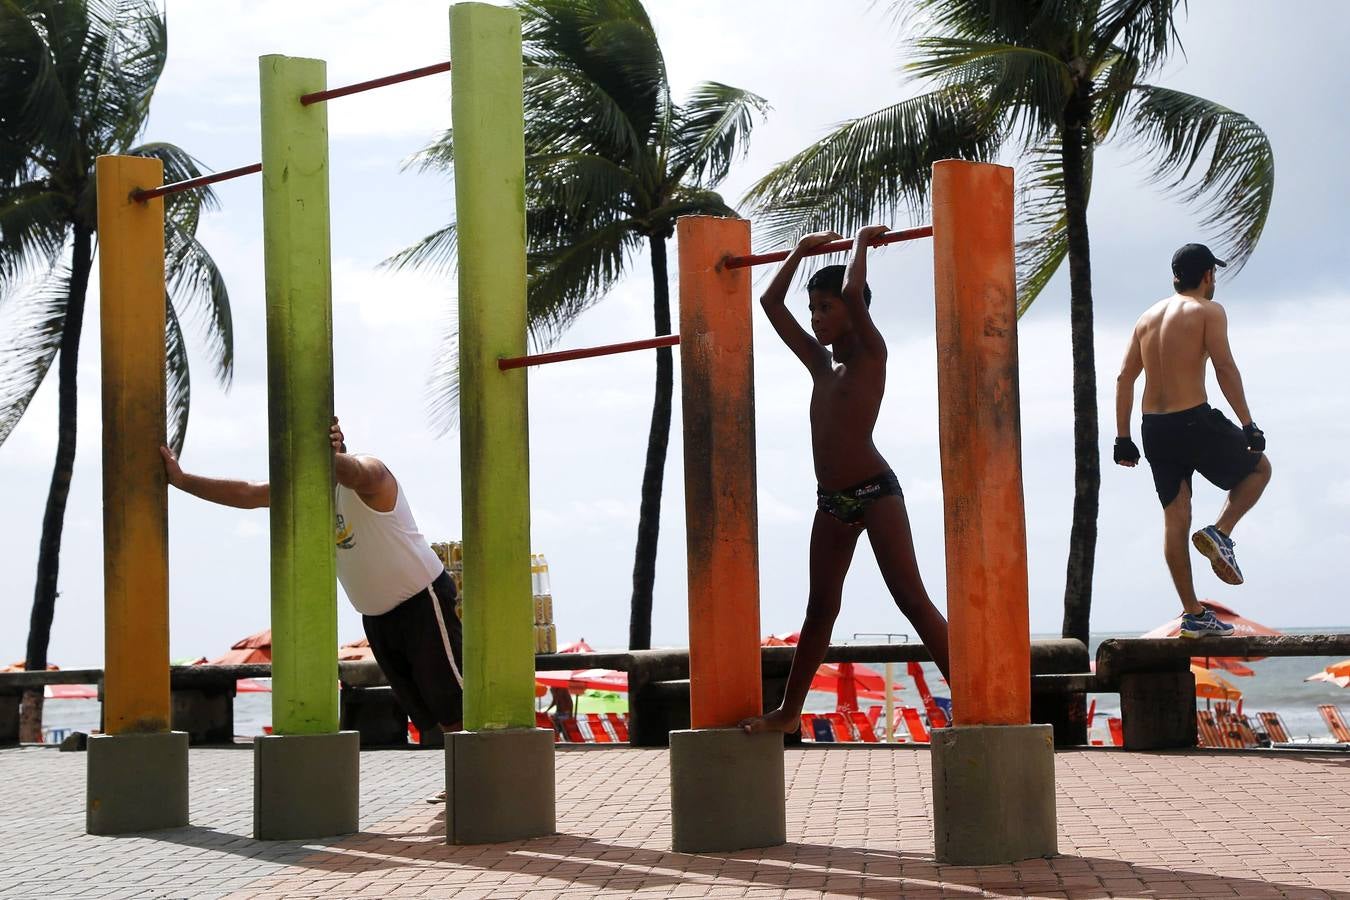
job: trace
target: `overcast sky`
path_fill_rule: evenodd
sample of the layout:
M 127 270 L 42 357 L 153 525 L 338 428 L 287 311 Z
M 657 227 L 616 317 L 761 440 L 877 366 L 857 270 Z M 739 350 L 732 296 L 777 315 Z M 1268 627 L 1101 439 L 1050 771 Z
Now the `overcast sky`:
M 1350 8 L 1337 0 L 1193 0 L 1180 28 L 1186 49 L 1157 80 L 1251 115 L 1274 141 L 1278 174 L 1274 208 L 1251 264 L 1219 285 L 1253 414 L 1267 432 L 1275 476 L 1265 498 L 1235 534 L 1247 585 L 1223 586 L 1197 557 L 1198 591 L 1273 626 L 1345 625 L 1344 585 L 1350 573 L 1350 479 L 1343 460 L 1350 436 L 1341 362 L 1350 336 L 1350 258 L 1343 224 L 1347 197 L 1344 47 L 1350 44 Z M 453 277 L 382 271 L 378 262 L 451 219 L 450 183 L 444 178 L 401 171 L 401 164 L 449 122 L 449 75 L 333 102 L 330 117 L 336 398 L 351 448 L 382 457 L 401 480 L 429 539 L 459 539 L 458 435 L 437 436 L 428 425 L 426 382 L 456 296 Z M 626 644 L 633 547 L 654 377 L 653 356 L 634 354 L 532 370 L 530 377 L 533 548 L 549 558 L 559 638 L 615 648 Z M 860 0 L 822 6 L 800 0 L 649 0 L 677 96 L 708 78 L 755 90 L 774 105 L 723 190 L 732 203 L 769 167 L 822 136 L 833 123 L 880 108 L 917 91 L 902 72 L 901 33 L 882 5 Z M 216 170 L 258 160 L 257 56 L 272 53 L 325 58 L 332 86 L 438 61 L 448 57 L 446 2 L 171 3 L 169 61 L 154 101 L 147 138 L 177 142 Z M 1169 255 L 1178 244 L 1203 238 L 1196 213 L 1150 186 L 1133 150 L 1121 146 L 1100 152 L 1090 207 L 1104 472 L 1093 615 L 1093 631 L 1145 631 L 1179 611 L 1161 556 L 1161 515 L 1147 470 L 1110 467 L 1114 377 L 1130 327 L 1142 308 L 1170 291 Z M 888 392 L 875 437 L 904 486 L 923 575 L 940 606 L 944 593 L 930 253 L 924 245 L 880 252 L 872 266 L 873 314 L 891 346 Z M 230 284 L 237 368 L 228 394 L 213 383 L 200 352 L 194 357 L 192 418 L 183 466 L 200 474 L 267 477 L 265 338 L 259 181 L 248 178 L 219 187 L 223 210 L 206 218 L 199 233 Z M 1020 323 L 1021 382 L 1033 632 L 1059 631 L 1073 480 L 1067 280 L 1061 273 Z M 807 541 L 815 501 L 806 412 L 810 379 L 760 318 L 755 343 L 762 632 L 798 629 L 805 603 Z M 174 492 L 170 499 L 172 655 L 214 655 L 269 622 L 267 513 L 224 509 Z M 80 443 L 67 517 L 51 660 L 65 667 L 100 664 L 103 656 L 97 284 L 91 288 L 80 367 Z M 5 515 L 0 523 L 0 664 L 23 657 L 42 516 L 56 440 L 55 372 L 0 452 Z M 653 642 L 680 646 L 687 638 L 682 464 L 678 398 L 664 495 Z M 564 348 L 650 335 L 652 278 L 646 254 L 631 258 L 627 278 L 562 338 Z M 913 632 L 890 602 L 866 542 L 859 543 L 835 639 L 861 632 Z M 1212 522 L 1222 493 L 1196 479 L 1196 516 Z M 340 638 L 360 637 L 360 622 L 339 592 Z M 805 296 L 789 301 L 804 315 Z

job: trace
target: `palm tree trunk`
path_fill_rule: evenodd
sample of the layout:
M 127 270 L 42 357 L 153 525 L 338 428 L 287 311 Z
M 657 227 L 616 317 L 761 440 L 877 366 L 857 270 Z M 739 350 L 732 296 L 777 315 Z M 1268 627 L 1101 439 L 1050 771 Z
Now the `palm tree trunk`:
M 1099 501 L 1100 467 L 1089 234 L 1087 220 L 1088 191 L 1087 162 L 1092 149 L 1091 118 L 1092 100 L 1090 79 L 1081 78 L 1067 110 L 1062 155 L 1065 193 L 1071 301 L 1071 336 L 1073 376 L 1075 487 L 1064 603 L 1063 636 L 1088 642 Z
M 657 349 L 656 389 L 643 480 L 631 602 L 629 650 L 649 649 L 651 645 L 652 600 L 660 522 L 660 509 L 672 411 L 673 377 L 673 360 L 671 348 Z M 671 333 L 671 320 L 665 235 L 652 235 L 650 239 L 654 294 L 654 314 L 655 334 L 662 335 Z
M 86 294 L 92 263 L 92 232 L 85 227 L 75 226 L 70 288 L 59 350 L 58 389 L 58 441 L 55 464 L 46 505 L 40 542 L 37 575 L 27 644 L 25 669 L 45 670 L 58 583 L 59 559 L 65 513 L 76 453 L 77 419 L 77 377 L 79 348 Z M 25 692 L 20 721 L 20 741 L 39 743 L 42 739 L 42 690 Z

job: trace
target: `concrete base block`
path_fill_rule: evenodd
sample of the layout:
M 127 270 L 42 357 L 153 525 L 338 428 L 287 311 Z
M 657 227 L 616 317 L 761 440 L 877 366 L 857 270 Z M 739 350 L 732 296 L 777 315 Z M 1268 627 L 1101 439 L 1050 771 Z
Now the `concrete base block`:
M 94 735 L 87 742 L 86 832 L 97 835 L 113 835 L 187 826 L 188 822 L 188 736 L 184 731 L 149 734 Z
M 311 735 L 267 735 L 254 738 L 254 838 L 261 840 L 285 840 L 317 838 L 356 832 L 359 826 L 360 735 L 353 730 L 335 733 Z
M 554 747 L 553 732 L 541 729 L 512 729 L 500 731 L 456 732 L 445 735 L 446 801 L 446 843 L 451 844 L 486 844 L 556 834 Z
M 722 852 L 781 845 L 786 842 L 784 751 L 782 734 L 774 733 L 748 735 L 736 728 L 672 731 L 670 737 L 672 848 L 678 852 Z
M 176 730 L 188 733 L 191 745 L 213 744 L 232 744 L 234 740 L 233 706 L 236 688 L 232 682 L 228 687 L 208 687 L 178 688 L 171 690 L 171 704 L 172 727 Z
M 956 865 L 992 865 L 1057 854 L 1053 728 L 1048 725 L 1019 726 L 968 726 L 933 730 L 931 743 L 936 861 Z
M 1124 749 L 1141 750 L 1196 747 L 1197 742 L 1194 676 L 1187 667 L 1185 671 L 1167 672 L 1128 673 L 1121 676 L 1120 693 Z

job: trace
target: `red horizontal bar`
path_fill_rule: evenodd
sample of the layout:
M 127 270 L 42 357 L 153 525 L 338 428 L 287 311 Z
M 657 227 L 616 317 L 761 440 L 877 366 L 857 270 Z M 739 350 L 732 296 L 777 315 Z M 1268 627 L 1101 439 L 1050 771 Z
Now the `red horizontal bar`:
M 503 358 L 498 361 L 499 369 L 503 371 L 518 368 L 627 352 L 639 350 L 674 346 L 680 343 L 680 335 L 666 335 L 642 340 L 605 345 L 594 347 L 509 358 Z
M 263 170 L 260 162 L 251 165 L 160 186 L 156 188 L 136 191 L 131 194 L 131 200 L 138 202 L 143 202 L 156 198 L 251 174 L 259 173 Z
M 730 269 L 748 267 L 783 261 L 790 255 L 791 251 L 780 251 L 764 254 L 728 257 L 721 262 L 723 268 Z M 932 236 L 933 231 L 931 226 L 922 226 L 914 228 L 886 233 L 871 242 L 870 247 L 874 247 Z M 842 239 L 818 246 L 804 255 L 809 256 L 821 255 L 851 249 L 854 239 Z
M 303 105 L 307 105 L 395 84 L 451 70 L 451 61 L 443 62 L 400 73 L 342 87 L 302 95 L 300 100 Z

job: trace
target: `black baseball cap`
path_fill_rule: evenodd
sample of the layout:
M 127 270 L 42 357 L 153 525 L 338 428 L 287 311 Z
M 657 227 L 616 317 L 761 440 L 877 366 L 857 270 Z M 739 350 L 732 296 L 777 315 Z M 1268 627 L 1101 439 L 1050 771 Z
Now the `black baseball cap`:
M 1172 257 L 1172 270 L 1175 277 L 1187 280 L 1197 280 L 1208 270 L 1215 267 L 1226 267 L 1227 263 L 1217 258 L 1206 245 L 1195 243 L 1188 243 L 1179 248 Z

